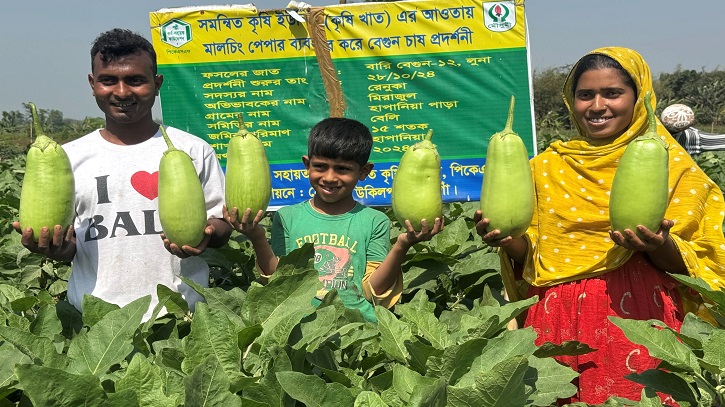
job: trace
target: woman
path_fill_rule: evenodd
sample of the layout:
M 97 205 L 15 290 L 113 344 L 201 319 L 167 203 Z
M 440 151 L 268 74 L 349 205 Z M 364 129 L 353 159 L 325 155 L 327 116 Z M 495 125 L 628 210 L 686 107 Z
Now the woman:
M 525 296 L 537 295 L 541 300 L 528 311 L 524 325 L 532 327 L 538 334 L 537 345 L 547 342 L 580 341 L 597 350 L 585 355 L 558 358 L 579 373 L 577 394 L 566 402 L 582 401 L 597 405 L 613 395 L 639 401 L 642 387 L 623 376 L 657 367 L 658 361 L 648 355 L 646 348 L 629 342 L 621 330 L 609 320 L 609 316 L 641 320 L 658 319 L 678 331 L 684 317 L 682 298 L 676 282 L 666 273 L 677 273 L 700 277 L 713 287 L 721 287 L 725 281 L 725 241 L 721 228 L 725 211 L 722 192 L 695 164 L 687 153 L 658 122 L 657 131 L 669 146 L 669 199 L 667 211 L 659 230 L 651 231 L 640 225 L 641 240 L 631 229 L 621 233 L 611 231 L 608 209 L 609 193 L 618 162 L 629 142 L 648 130 L 644 94 L 652 92 L 652 105 L 656 104 L 649 67 L 637 52 L 626 48 L 610 47 L 594 50 L 575 64 L 565 83 L 563 97 L 579 134 L 571 140 L 555 142 L 545 151 L 531 160 L 537 207 L 532 224 L 523 237 L 499 236 L 499 230 L 487 231 L 488 222 L 479 211 L 475 215 L 477 232 L 488 245 L 501 247 L 503 277 L 510 297 L 517 299 L 517 279 L 523 279 L 528 290 Z

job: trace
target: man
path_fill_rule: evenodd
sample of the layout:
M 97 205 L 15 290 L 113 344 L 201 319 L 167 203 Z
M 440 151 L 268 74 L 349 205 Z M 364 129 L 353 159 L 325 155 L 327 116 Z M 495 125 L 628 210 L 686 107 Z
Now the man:
M 65 234 L 59 225 L 43 227 L 38 243 L 33 242 L 31 228 L 21 230 L 18 221 L 12 225 L 22 234 L 22 244 L 30 250 L 56 260 L 73 262 L 68 288 L 68 301 L 81 311 L 83 297 L 88 294 L 122 306 L 142 296 L 152 295 L 151 307 L 143 318 L 147 320 L 157 302 L 156 291 L 158 283 L 182 294 L 192 308 L 201 297 L 180 280 L 186 277 L 204 286 L 208 286 L 209 266 L 198 256 L 208 247 L 219 247 L 227 243 L 232 228 L 223 218 L 224 176 L 214 151 L 204 140 L 169 126 L 167 132 L 175 147 L 190 155 L 203 186 L 208 220 L 204 231 L 205 237 L 197 247 L 178 247 L 163 238 L 158 215 L 158 170 L 160 159 L 167 148 L 157 124 L 152 120 L 152 108 L 163 82 L 163 76 L 157 73 L 156 53 L 148 40 L 128 30 L 113 29 L 101 34 L 94 42 L 91 49 L 91 70 L 88 80 L 98 106 L 105 115 L 105 127 L 63 146 L 71 161 L 76 187 L 74 224 Z

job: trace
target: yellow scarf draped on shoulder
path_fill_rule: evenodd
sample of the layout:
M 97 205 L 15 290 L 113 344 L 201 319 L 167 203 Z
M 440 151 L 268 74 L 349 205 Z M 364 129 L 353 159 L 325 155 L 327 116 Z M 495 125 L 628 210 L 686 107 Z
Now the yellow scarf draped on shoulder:
M 536 212 L 531 226 L 525 236 L 530 243 L 523 275 L 525 282 L 535 286 L 549 286 L 564 282 L 600 275 L 621 266 L 632 256 L 633 252 L 613 243 L 608 234 L 611 227 L 609 219 L 609 193 L 618 162 L 629 142 L 647 131 L 648 124 L 643 97 L 647 91 L 652 93 L 652 105 L 656 104 L 649 67 L 638 53 L 626 48 L 608 47 L 594 50 L 590 53 L 604 54 L 618 61 L 634 80 L 637 88 L 637 99 L 631 125 L 626 132 L 614 140 L 604 143 L 589 139 L 577 123 L 579 135 L 571 140 L 552 143 L 548 149 L 531 159 L 536 195 Z M 690 275 L 701 277 L 712 287 L 723 287 L 725 283 L 725 239 L 721 229 L 725 212 L 722 191 L 697 165 L 658 120 L 657 131 L 669 148 L 669 202 L 665 217 L 675 222 L 669 233 L 682 254 Z M 512 300 L 522 296 L 515 290 L 510 258 L 501 250 L 503 279 Z M 574 102 L 572 76 L 570 72 L 563 90 L 564 99 L 571 116 Z

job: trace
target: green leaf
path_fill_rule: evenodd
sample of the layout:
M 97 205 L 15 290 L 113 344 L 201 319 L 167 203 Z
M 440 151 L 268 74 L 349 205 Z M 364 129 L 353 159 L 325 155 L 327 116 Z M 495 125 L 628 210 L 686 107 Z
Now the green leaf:
M 702 358 L 705 362 L 714 367 L 711 372 L 718 375 L 723 371 L 725 371 L 725 330 L 721 329 L 713 330 L 709 339 L 703 343 L 703 351 L 704 353 Z
M 241 398 L 230 391 L 230 381 L 217 359 L 213 356 L 208 356 L 204 362 L 196 366 L 189 376 L 184 379 L 185 395 L 185 406 L 241 407 L 242 403 Z
M 45 337 L 40 337 L 28 332 L 22 331 L 16 328 L 4 326 L 0 326 L 0 337 L 14 346 L 20 351 L 31 359 L 33 364 L 46 366 L 61 369 L 65 368 L 67 361 L 65 355 L 60 354 L 51 340 Z
M 59 301 L 56 305 L 56 313 L 63 327 L 62 333 L 64 337 L 71 339 L 79 332 L 83 329 L 83 322 L 82 315 L 73 305 L 66 301 Z
M 662 407 L 662 401 L 658 395 L 653 389 L 649 388 L 644 388 L 641 393 L 640 404 L 639 402 L 639 407 Z
M 432 251 L 449 255 L 455 253 L 459 248 L 461 243 L 467 240 L 470 233 L 464 218 L 459 218 L 445 225 L 445 228 L 431 239 L 430 244 L 434 248 Z
M 30 309 L 38 303 L 38 297 L 34 296 L 28 296 L 24 297 L 11 301 L 10 305 L 12 310 L 16 312 L 24 312 Z
M 361 391 L 356 398 L 354 403 L 354 407 L 389 407 L 378 394 L 372 391 Z
M 426 364 L 428 375 L 432 375 L 446 379 L 449 384 L 456 384 L 461 377 L 467 373 L 478 356 L 482 354 L 484 349 L 488 343 L 488 339 L 478 338 L 473 338 L 459 345 L 453 345 L 446 349 L 442 356 L 429 358 Z
M 262 334 L 263 328 L 259 325 L 253 325 L 242 329 L 237 335 L 237 340 L 238 346 L 240 350 L 245 351 L 248 347 L 258 337 Z
M 634 373 L 624 377 L 628 379 L 662 393 L 670 395 L 677 401 L 680 407 L 698 406 L 697 398 L 697 391 L 679 374 L 652 369 L 644 371 L 640 374 Z
M 55 339 L 56 335 L 61 334 L 63 330 L 62 324 L 56 313 L 56 305 L 46 304 L 39 309 L 35 318 L 30 325 L 30 332 L 38 336 L 45 337 L 52 340 Z
M 533 354 L 536 349 L 534 342 L 536 338 L 536 333 L 530 328 L 526 328 L 512 331 L 505 331 L 502 336 L 490 340 L 488 344 L 481 355 L 477 357 L 471 365 L 470 371 L 463 375 L 456 386 L 465 387 L 473 385 L 479 375 L 494 369 L 497 365 L 507 360 L 511 360 L 518 356 L 523 356 L 527 357 Z
M 138 328 L 144 315 L 148 310 L 150 302 L 150 296 L 145 296 L 132 302 L 120 309 L 109 312 L 88 331 L 81 334 L 74 338 L 69 347 L 67 354 L 71 361 L 67 369 L 72 373 L 100 375 L 108 371 L 111 366 L 124 360 L 133 349 L 132 340 L 134 333 Z
M 243 305 L 246 299 L 246 293 L 239 288 L 235 287 L 228 291 L 218 287 L 207 288 L 202 286 L 187 278 L 183 278 L 184 282 L 204 297 L 210 308 L 224 311 L 230 320 L 241 327 L 244 327 L 245 325 L 240 316 Z
M 105 392 L 102 388 L 98 377 L 91 375 L 76 375 L 63 370 L 42 366 L 20 364 L 16 366 L 15 371 L 25 395 L 30 399 L 34 406 L 43 406 L 76 407 L 80 406 L 89 407 L 101 406 L 106 398 Z
M 418 384 L 415 388 L 409 402 L 411 407 L 446 407 L 447 403 L 447 388 L 445 380 L 440 379 L 431 384 Z
M 276 276 L 279 271 L 275 272 L 275 277 L 271 278 L 268 284 L 264 286 L 251 286 L 247 293 L 247 297 L 242 309 L 242 318 L 248 326 L 258 324 L 263 327 L 263 332 L 256 342 L 263 350 L 278 345 L 286 344 L 292 330 L 306 315 L 313 313 L 315 309 L 311 302 L 316 293 L 319 282 L 318 273 L 315 269 L 309 268 L 292 274 Z
M 702 349 L 702 343 L 708 340 L 712 332 L 715 328 L 711 324 L 692 313 L 689 313 L 685 315 L 678 337 L 686 341 L 689 345 L 691 347 L 695 349 Z
M 15 287 L 10 285 L 4 284 L 0 284 L 0 306 L 9 308 L 10 303 L 21 298 L 25 297 L 22 291 L 19 290 Z
M 297 270 L 304 270 L 309 268 L 313 268 L 312 263 L 315 253 L 314 247 L 312 243 L 306 243 L 301 247 L 289 253 L 285 256 L 280 256 L 277 269 L 286 267 Z
M 83 321 L 86 326 L 92 327 L 107 314 L 112 311 L 120 309 L 118 305 L 107 302 L 99 298 L 86 294 L 85 294 L 82 301 L 82 307 L 83 311 L 82 313 Z
M 394 314 L 385 308 L 380 306 L 376 306 L 374 312 L 378 320 L 378 327 L 381 337 L 381 347 L 393 358 L 402 363 L 406 363 L 409 356 L 405 342 L 412 339 L 411 327 L 406 323 L 397 319 Z
M 576 341 L 565 341 L 560 344 L 555 344 L 551 342 L 546 342 L 537 348 L 533 355 L 538 358 L 542 358 L 559 356 L 570 355 L 570 356 L 583 355 L 592 352 L 596 350 L 583 343 Z
M 704 298 L 708 299 L 717 305 L 720 310 L 725 310 L 725 292 L 719 289 L 713 289 L 701 278 L 693 278 L 689 276 L 678 274 L 669 274 L 671 277 L 696 291 Z
M 108 394 L 108 398 L 103 402 L 102 407 L 146 407 L 144 406 L 140 406 L 137 400 L 137 395 L 135 391 L 131 389 L 126 389 L 124 390 L 115 392 L 115 393 Z M 149 407 L 151 406 L 155 407 L 155 404 L 150 404 Z
M 2 389 L 12 389 L 17 380 L 14 369 L 17 363 L 31 364 L 31 362 L 28 356 L 24 354 L 14 347 L 9 344 L 0 344 L 0 393 L 2 393 Z
M 246 406 L 248 401 L 252 401 L 260 405 L 266 405 L 272 407 L 294 407 L 294 402 L 285 392 L 278 380 L 276 374 L 280 372 L 292 371 L 292 366 L 289 357 L 282 349 L 278 348 L 271 353 L 275 353 L 270 361 L 270 366 L 266 373 L 258 384 L 250 386 L 244 389 L 243 396 L 243 401 Z
M 410 340 L 409 340 L 404 343 L 409 355 L 409 366 L 413 369 L 421 373 L 425 374 L 427 369 L 427 363 L 428 359 L 439 356 L 446 352 L 446 350 L 436 348 L 423 341 L 420 337 L 415 336 Z
M 461 407 L 484 406 L 488 407 L 503 406 L 525 406 L 528 396 L 523 380 L 528 367 L 527 356 L 522 355 L 503 360 L 491 370 L 483 371 L 476 375 L 474 385 L 465 387 L 449 386 L 448 391 L 448 405 L 452 407 Z
M 240 371 L 242 354 L 238 344 L 238 333 L 234 330 L 235 326 L 229 320 L 225 312 L 219 310 L 211 309 L 207 303 L 198 303 L 191 327 L 191 333 L 182 340 L 186 357 L 182 362 L 182 370 L 188 373 L 205 362 L 208 357 L 213 357 L 222 368 L 231 382 L 233 390 L 238 390 L 244 377 Z
M 402 321 L 408 322 L 414 327 L 417 334 L 422 336 L 430 342 L 432 346 L 438 349 L 444 349 L 453 344 L 453 340 L 448 333 L 447 326 L 439 321 L 434 315 L 435 304 L 429 301 L 427 294 L 423 291 L 419 291 L 410 302 L 396 306 L 396 310 L 402 314 Z
M 579 376 L 577 373 L 569 367 L 561 364 L 552 358 L 541 358 L 530 356 L 528 362 L 530 367 L 525 374 L 524 383 L 531 388 L 535 389 L 529 400 L 534 406 L 549 406 L 555 404 L 556 400 L 571 397 L 577 392 L 577 387 L 570 382 L 575 378 Z
M 426 377 L 402 365 L 397 364 L 393 366 L 393 378 L 392 387 L 401 399 L 407 403 L 410 402 L 411 397 L 417 389 L 418 386 L 428 386 L 436 383 L 436 379 L 431 377 Z
M 609 319 L 623 331 L 628 339 L 634 343 L 647 347 L 650 355 L 666 362 L 674 368 L 695 373 L 700 370 L 696 357 L 688 347 L 679 342 L 675 336 L 669 329 L 660 329 L 664 325 L 661 321 L 651 320 L 646 321 L 625 319 L 610 316 Z
M 177 318 L 183 318 L 189 311 L 189 304 L 180 293 L 162 284 L 157 284 L 157 293 L 158 303 L 149 321 L 156 319 L 160 312 L 162 307 L 166 307 L 166 312 L 173 315 Z M 182 278 L 188 285 L 190 279 L 183 277 Z
M 134 390 L 136 398 L 140 406 L 169 407 L 176 407 L 175 399 L 166 396 L 163 392 L 163 380 L 161 377 L 159 367 L 153 365 L 142 355 L 137 353 L 131 360 L 126 370 L 124 377 L 118 380 L 115 385 L 115 389 L 117 392 L 129 389 Z
M 327 383 L 319 377 L 292 371 L 276 372 L 276 376 L 283 389 L 294 399 L 302 402 L 306 407 L 334 407 L 354 405 L 354 398 L 349 389 L 338 383 Z
M 299 337 L 292 347 L 296 349 L 305 349 L 309 352 L 314 351 L 320 344 L 327 337 L 336 329 L 336 322 L 340 314 L 338 309 L 335 305 L 319 308 L 311 315 L 304 319 L 300 325 Z

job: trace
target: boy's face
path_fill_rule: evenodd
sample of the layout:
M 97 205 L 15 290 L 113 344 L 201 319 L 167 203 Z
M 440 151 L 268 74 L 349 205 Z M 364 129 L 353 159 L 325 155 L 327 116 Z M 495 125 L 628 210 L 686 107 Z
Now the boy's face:
M 316 193 L 315 201 L 320 204 L 333 205 L 343 205 L 354 201 L 352 194 L 358 182 L 364 180 L 373 168 L 373 163 L 368 163 L 361 167 L 357 162 L 353 161 L 314 156 L 303 156 L 302 159 L 309 175 L 309 181 Z

